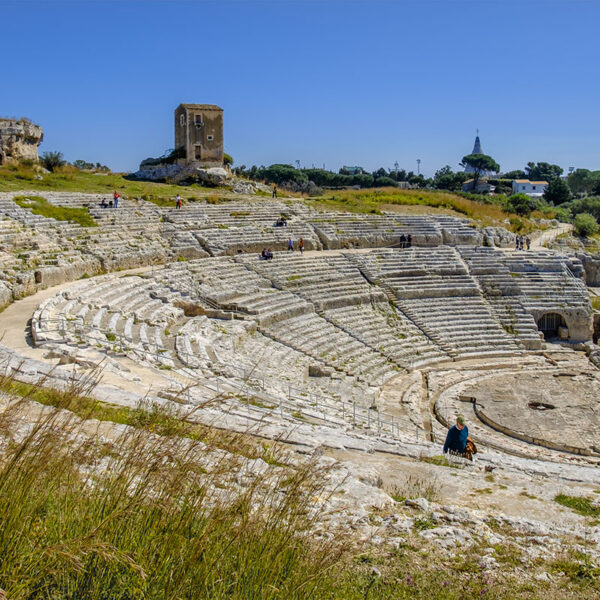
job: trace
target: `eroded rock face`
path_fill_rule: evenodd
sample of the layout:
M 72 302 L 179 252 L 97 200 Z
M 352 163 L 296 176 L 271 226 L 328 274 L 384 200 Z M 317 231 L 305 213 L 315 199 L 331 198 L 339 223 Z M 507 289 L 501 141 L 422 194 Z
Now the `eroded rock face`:
M 43 131 L 41 127 L 26 120 L 0 119 L 0 164 L 11 162 L 16 162 L 27 159 L 37 161 L 38 159 L 38 147 L 43 139 Z
M 232 176 L 230 172 L 224 168 L 220 167 L 201 167 L 193 163 L 188 165 L 170 164 L 162 164 L 145 167 L 142 166 L 139 171 L 132 174 L 131 178 L 154 181 L 166 181 L 167 179 L 172 183 L 198 183 L 218 186 L 227 184 L 232 180 Z

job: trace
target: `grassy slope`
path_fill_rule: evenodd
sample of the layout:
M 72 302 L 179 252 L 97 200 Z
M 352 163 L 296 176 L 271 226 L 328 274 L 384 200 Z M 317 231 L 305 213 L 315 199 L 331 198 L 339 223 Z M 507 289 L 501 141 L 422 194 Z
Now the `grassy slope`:
M 44 174 L 42 180 L 35 179 L 36 172 L 31 167 L 17 166 L 2 166 L 0 170 L 0 191 L 38 190 L 43 191 L 59 191 L 106 194 L 107 198 L 115 189 L 123 196 L 138 197 L 151 195 L 161 198 L 173 198 L 178 194 L 184 194 L 184 198 L 191 197 L 195 198 L 216 192 L 215 188 L 210 188 L 194 185 L 183 187 L 169 184 L 126 180 L 122 174 L 114 173 L 104 174 L 80 171 L 72 167 L 59 168 L 56 173 Z

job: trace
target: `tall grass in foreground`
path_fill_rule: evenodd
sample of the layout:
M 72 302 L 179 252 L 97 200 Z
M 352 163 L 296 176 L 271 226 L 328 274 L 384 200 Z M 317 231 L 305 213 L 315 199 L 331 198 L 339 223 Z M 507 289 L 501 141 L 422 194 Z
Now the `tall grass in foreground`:
M 162 428 L 163 436 L 147 429 L 143 418 L 130 426 L 113 422 L 110 411 L 104 414 L 88 403 L 93 380 L 52 393 L 47 405 L 31 400 L 47 395 L 38 386 L 20 387 L 0 370 L 1 390 L 20 390 L 20 399 L 0 398 L 0 598 L 15 600 L 261 599 L 374 600 L 426 599 L 431 600 L 542 598 L 595 598 L 600 591 L 597 569 L 581 557 L 568 555 L 547 567 L 554 573 L 566 573 L 567 581 L 557 579 L 551 583 L 524 580 L 519 555 L 498 546 L 499 557 L 508 556 L 520 570 L 515 574 L 482 572 L 478 558 L 483 548 L 456 550 L 456 555 L 425 545 L 417 534 L 407 536 L 395 550 L 357 543 L 331 529 L 320 536 L 321 502 L 330 493 L 329 470 L 310 459 L 294 466 L 250 460 L 241 440 L 238 455 L 235 438 L 229 437 L 226 452 L 212 443 L 194 439 L 176 427 Z M 98 419 L 86 418 L 85 407 Z M 401 489 L 398 494 L 405 496 L 409 490 Z
M 188 438 L 157 436 L 143 429 L 127 428 L 114 439 L 64 410 L 43 407 L 37 424 L 24 430 L 19 424 L 26 400 L 20 400 L 3 414 L 1 437 L 6 441 L 16 429 L 22 437 L 3 443 L 0 471 L 0 586 L 10 600 L 21 598 L 85 599 L 174 598 L 311 598 L 322 574 L 340 557 L 341 548 L 337 543 L 311 539 L 305 535 L 312 527 L 316 516 L 311 499 L 322 491 L 322 474 L 311 461 L 299 467 L 261 470 L 262 462 L 255 464 L 244 457 L 220 451 Z M 65 409 L 71 398 L 65 392 Z

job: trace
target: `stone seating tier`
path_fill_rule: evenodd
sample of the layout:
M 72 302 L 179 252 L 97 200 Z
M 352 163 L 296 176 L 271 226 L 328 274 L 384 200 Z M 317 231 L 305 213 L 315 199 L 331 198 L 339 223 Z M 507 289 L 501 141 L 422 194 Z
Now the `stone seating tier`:
M 410 321 L 398 310 L 394 310 L 386 304 L 374 305 L 347 306 L 342 308 L 326 310 L 323 315 L 326 319 L 373 349 L 383 354 L 403 368 L 413 368 L 449 358 L 443 350 L 430 340 Z
M 450 355 L 459 358 L 483 355 L 497 355 L 517 353 L 519 348 L 512 336 L 508 335 L 500 325 L 485 302 L 481 297 L 454 297 L 440 298 L 433 302 L 425 303 L 419 300 L 403 300 L 398 303 L 400 309 L 412 319 L 424 332 Z
M 394 366 L 382 355 L 346 333 L 337 328 L 321 317 L 313 313 L 308 313 L 276 322 L 260 329 L 269 336 L 325 363 L 337 370 L 360 377 L 367 381 L 379 382 L 395 374 Z

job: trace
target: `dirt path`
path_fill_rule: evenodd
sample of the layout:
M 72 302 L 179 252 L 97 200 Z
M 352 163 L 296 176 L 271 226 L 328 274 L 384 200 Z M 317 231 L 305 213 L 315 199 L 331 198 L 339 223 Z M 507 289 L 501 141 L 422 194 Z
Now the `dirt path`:
M 541 249 L 548 243 L 552 241 L 561 235 L 565 233 L 569 232 L 573 230 L 573 225 L 566 223 L 562 223 L 557 227 L 553 228 L 543 231 L 540 236 L 532 240 L 531 245 L 531 249 Z

